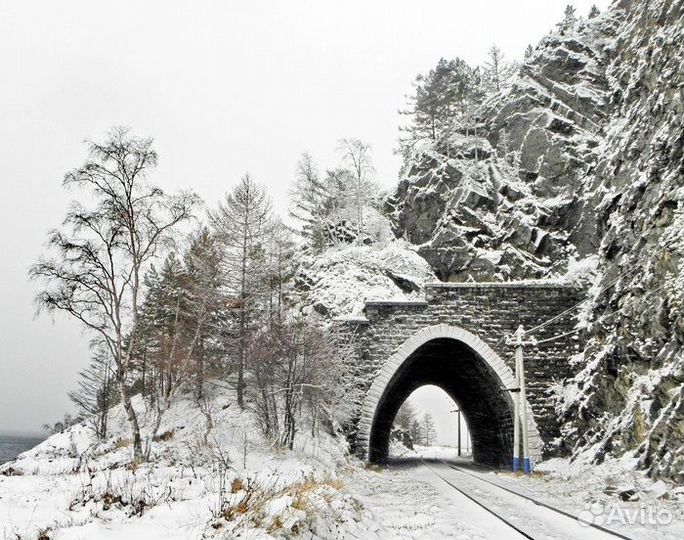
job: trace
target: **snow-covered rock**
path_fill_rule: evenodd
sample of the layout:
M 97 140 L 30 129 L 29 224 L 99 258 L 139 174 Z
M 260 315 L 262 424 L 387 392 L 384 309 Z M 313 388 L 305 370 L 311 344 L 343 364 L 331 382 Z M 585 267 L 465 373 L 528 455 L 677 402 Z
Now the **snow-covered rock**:
M 401 241 L 393 241 L 363 246 L 343 244 L 329 249 L 322 254 L 311 255 L 306 257 L 296 278 L 296 290 L 300 295 L 298 302 L 304 312 L 308 314 L 314 313 L 327 318 L 343 317 L 360 315 L 363 309 L 365 300 L 376 299 L 412 299 L 421 294 L 423 284 L 436 279 L 428 263 L 406 243 Z

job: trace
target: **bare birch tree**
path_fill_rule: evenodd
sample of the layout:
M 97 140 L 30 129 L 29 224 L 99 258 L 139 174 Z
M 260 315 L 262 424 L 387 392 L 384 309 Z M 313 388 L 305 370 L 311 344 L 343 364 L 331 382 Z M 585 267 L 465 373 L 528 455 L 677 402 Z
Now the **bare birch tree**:
M 375 170 L 372 163 L 371 150 L 370 145 L 354 138 L 344 138 L 339 141 L 339 150 L 342 156 L 343 164 L 350 170 L 352 181 L 350 187 L 351 195 L 356 212 L 356 216 L 358 231 L 357 242 L 361 243 L 363 239 L 364 227 L 364 207 L 375 194 L 376 188 L 372 177 Z
M 83 202 L 73 202 L 65 217 L 62 229 L 53 230 L 48 237 L 48 245 L 57 255 L 53 258 L 43 258 L 30 269 L 30 276 L 45 282 L 45 289 L 37 295 L 37 307 L 51 312 L 64 311 L 77 320 L 106 346 L 112 358 L 114 375 L 121 401 L 126 413 L 133 444 L 133 459 L 137 462 L 144 460 L 138 417 L 131 402 L 130 377 L 136 341 L 138 337 L 139 311 L 143 294 L 143 274 L 162 247 L 171 240 L 171 233 L 177 225 L 190 217 L 198 198 L 189 192 L 170 197 L 148 181 L 147 175 L 157 164 L 158 156 L 152 145 L 152 139 L 132 136 L 126 128 L 113 128 L 103 143 L 88 141 L 89 159 L 80 167 L 66 174 L 64 187 L 84 189 Z
M 283 446 L 292 449 L 305 410 L 315 433 L 318 416 L 327 409 L 332 410 L 332 401 L 337 398 L 336 386 L 339 382 L 335 362 L 337 350 L 332 336 L 324 329 L 300 319 L 288 318 L 274 322 L 253 337 L 247 355 L 247 365 L 257 381 L 251 392 L 253 396 L 251 400 L 266 436 L 271 437 Z

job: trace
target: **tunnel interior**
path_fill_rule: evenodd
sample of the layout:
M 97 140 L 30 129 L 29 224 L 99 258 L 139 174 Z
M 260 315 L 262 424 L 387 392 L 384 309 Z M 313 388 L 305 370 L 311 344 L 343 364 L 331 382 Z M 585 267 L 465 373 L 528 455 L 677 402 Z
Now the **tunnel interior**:
M 434 385 L 445 391 L 457 404 L 465 418 L 470 431 L 473 462 L 488 466 L 497 467 L 507 464 L 511 457 L 513 442 L 512 401 L 497 375 L 483 358 L 467 345 L 457 340 L 449 338 L 442 338 L 429 341 L 418 348 L 399 367 L 386 386 L 374 414 L 369 443 L 369 460 L 373 463 L 386 462 L 389 456 L 390 433 L 394 419 L 401 405 L 415 389 L 428 385 Z

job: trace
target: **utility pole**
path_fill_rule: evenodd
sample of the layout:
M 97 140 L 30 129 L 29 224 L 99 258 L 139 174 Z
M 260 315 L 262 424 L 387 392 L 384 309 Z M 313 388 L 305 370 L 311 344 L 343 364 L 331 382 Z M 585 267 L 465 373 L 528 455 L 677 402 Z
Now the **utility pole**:
M 514 440 L 512 466 L 512 470 L 516 472 L 522 468 L 525 474 L 530 474 L 532 470 L 532 466 L 529 454 L 528 431 L 527 412 L 526 389 L 523 356 L 523 346 L 527 344 L 531 345 L 535 343 L 534 341 L 526 342 L 522 341 L 526 333 L 521 324 L 509 342 L 515 346 L 515 379 L 516 387 L 508 390 L 515 393 L 513 400 L 514 404 Z M 521 464 L 520 452 L 522 445 L 522 462 Z
M 457 446 L 458 448 L 457 453 L 458 457 L 461 457 L 462 453 L 461 438 L 461 412 L 460 408 L 456 408 L 458 409 L 453 409 L 449 412 L 454 412 L 458 414 L 457 427 Z
M 461 412 L 459 408 L 458 410 L 458 424 L 457 435 L 458 447 L 458 451 L 457 453 L 458 457 L 461 457 Z

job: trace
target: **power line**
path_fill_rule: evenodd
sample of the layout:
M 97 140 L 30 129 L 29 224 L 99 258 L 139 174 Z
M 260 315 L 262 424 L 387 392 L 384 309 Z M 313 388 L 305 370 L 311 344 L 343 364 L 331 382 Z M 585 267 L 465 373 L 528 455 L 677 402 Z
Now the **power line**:
M 528 335 L 533 333 L 564 317 L 578 308 L 583 304 L 592 298 L 588 296 L 576 303 L 574 305 L 548 320 L 524 332 Z M 597 296 L 605 292 L 620 280 L 636 270 L 636 265 L 618 275 L 617 277 L 598 291 Z
M 547 343 L 555 341 L 564 337 L 578 333 L 585 330 L 583 326 L 582 328 L 577 328 L 568 332 L 542 340 L 535 342 L 535 345 Z M 621 312 L 617 310 L 610 313 L 602 316 L 600 320 L 603 321 L 621 313 Z M 648 293 L 652 295 L 657 293 L 665 287 L 668 283 L 664 283 Z

